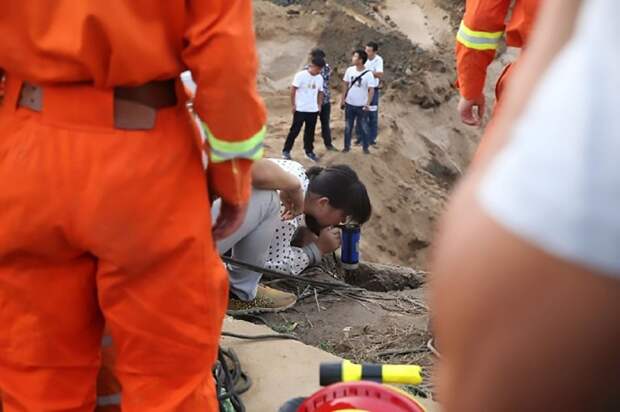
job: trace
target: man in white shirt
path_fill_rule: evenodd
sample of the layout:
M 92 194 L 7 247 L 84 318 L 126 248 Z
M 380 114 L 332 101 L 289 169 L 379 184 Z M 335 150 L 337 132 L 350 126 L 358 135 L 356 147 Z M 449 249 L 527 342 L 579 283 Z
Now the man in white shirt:
M 304 138 L 304 147 L 306 158 L 311 160 L 317 162 L 318 158 L 314 152 L 314 137 L 317 120 L 320 109 L 322 107 L 324 95 L 323 90 L 323 78 L 321 75 L 321 71 L 325 65 L 324 59 L 320 57 L 315 57 L 311 61 L 307 69 L 301 71 L 296 74 L 292 83 L 291 90 L 291 99 L 293 118 L 293 122 L 286 140 L 282 153 L 282 157 L 287 160 L 291 160 L 291 153 L 294 143 L 305 123 Z
M 368 56 L 368 59 L 365 64 L 365 68 L 371 71 L 375 80 L 375 89 L 373 99 L 370 105 L 367 117 L 369 132 L 370 145 L 376 145 L 376 143 L 378 132 L 378 111 L 381 83 L 384 73 L 384 63 L 382 57 L 377 54 L 378 48 L 378 44 L 375 42 L 369 42 L 366 47 L 365 50 Z
M 367 117 L 374 94 L 376 81 L 371 71 L 364 67 L 368 57 L 364 50 L 360 49 L 354 52 L 352 56 L 352 61 L 353 65 L 347 69 L 343 78 L 346 91 L 341 101 L 341 106 L 345 111 L 345 140 L 343 152 L 349 152 L 351 147 L 351 140 L 353 127 L 357 123 L 356 130 L 362 144 L 364 153 L 369 155 L 370 137 L 368 127 Z

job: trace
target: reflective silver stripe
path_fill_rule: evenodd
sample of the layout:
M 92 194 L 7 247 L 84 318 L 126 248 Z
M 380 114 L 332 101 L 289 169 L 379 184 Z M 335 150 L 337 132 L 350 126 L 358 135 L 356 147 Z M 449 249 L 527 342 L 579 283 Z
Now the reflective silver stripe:
M 97 398 L 97 405 L 100 406 L 108 406 L 121 405 L 121 394 L 120 393 L 116 394 L 99 396 Z
M 113 340 L 112 342 L 112 337 L 108 335 L 104 335 L 102 338 L 101 343 L 101 347 L 103 348 L 112 346 Z
M 475 37 L 468 34 L 461 28 L 458 33 L 457 38 L 460 37 L 466 41 L 472 43 L 483 45 L 493 45 L 495 46 L 499 44 L 501 38 L 493 38 Z
M 213 158 L 224 160 L 229 160 L 239 158 L 249 159 L 253 159 L 263 148 L 263 143 L 261 142 L 251 149 L 247 151 L 243 152 L 235 153 L 223 152 L 211 147 L 210 151 Z

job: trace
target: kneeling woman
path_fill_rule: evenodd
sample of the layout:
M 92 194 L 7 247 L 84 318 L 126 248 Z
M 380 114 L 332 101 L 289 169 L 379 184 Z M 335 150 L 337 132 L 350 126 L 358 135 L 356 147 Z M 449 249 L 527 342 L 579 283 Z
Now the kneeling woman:
M 320 262 L 323 255 L 333 252 L 340 247 L 340 232 L 333 226 L 349 221 L 363 224 L 369 220 L 371 213 L 371 203 L 365 186 L 354 171 L 347 165 L 336 165 L 325 168 L 313 167 L 306 171 L 302 165 L 294 161 L 270 159 L 265 159 L 255 163 L 253 170 L 253 191 L 244 222 L 240 228 L 229 237 L 218 242 L 220 254 L 232 250 L 232 256 L 237 260 L 292 274 L 298 274 L 308 267 Z M 296 296 L 260 284 L 261 274 L 240 267 L 232 266 L 229 271 L 232 298 L 229 307 L 229 314 L 272 312 L 284 310 L 295 304 Z M 213 220 L 219 215 L 220 204 L 217 200 L 212 209 Z

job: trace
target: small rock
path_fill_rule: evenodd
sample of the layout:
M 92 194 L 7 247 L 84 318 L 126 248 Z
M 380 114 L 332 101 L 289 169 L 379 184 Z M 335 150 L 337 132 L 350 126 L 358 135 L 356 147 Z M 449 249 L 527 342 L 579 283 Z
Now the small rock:
M 300 15 L 300 11 L 298 10 L 293 9 L 289 9 L 288 11 L 287 9 L 287 14 L 290 15 Z
M 311 15 L 318 15 L 318 11 L 317 10 L 313 10 L 311 13 Z
M 411 68 L 407 68 L 405 71 L 405 74 L 409 76 L 413 75 L 413 70 L 412 72 Z
M 380 10 L 378 5 L 373 5 L 372 10 L 376 12 L 380 12 L 378 11 Z

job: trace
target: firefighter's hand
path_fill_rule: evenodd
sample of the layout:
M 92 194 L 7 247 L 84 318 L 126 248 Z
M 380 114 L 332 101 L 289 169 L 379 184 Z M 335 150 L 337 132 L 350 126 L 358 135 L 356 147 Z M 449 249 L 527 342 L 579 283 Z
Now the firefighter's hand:
M 485 112 L 485 98 L 483 94 L 479 98 L 472 100 L 468 100 L 461 96 L 460 100 L 458 104 L 458 111 L 460 115 L 462 122 L 467 125 L 474 126 L 480 126 Z
M 232 205 L 222 201 L 219 215 L 212 229 L 212 234 L 215 241 L 221 240 L 230 236 L 240 227 L 244 220 L 247 208 L 247 204 L 239 205 Z
M 333 252 L 339 248 L 341 244 L 340 230 L 332 227 L 328 227 L 321 230 L 319 237 L 317 241 L 317 245 L 322 254 L 325 254 Z

